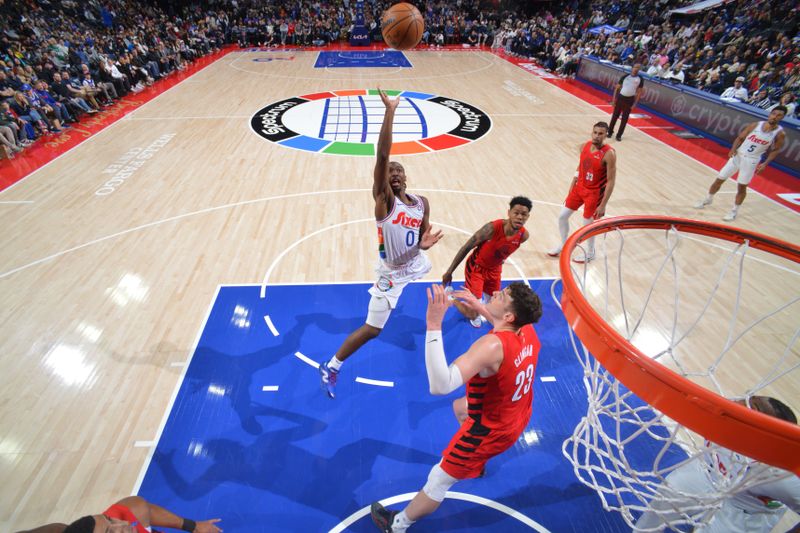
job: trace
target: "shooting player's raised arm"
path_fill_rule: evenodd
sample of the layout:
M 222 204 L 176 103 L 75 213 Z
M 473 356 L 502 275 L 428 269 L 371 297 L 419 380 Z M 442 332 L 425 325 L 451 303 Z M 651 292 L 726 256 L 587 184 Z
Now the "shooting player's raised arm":
M 394 196 L 389 181 L 389 160 L 392 144 L 392 128 L 395 111 L 399 103 L 400 98 L 390 99 L 383 91 L 379 89 L 379 94 L 386 108 L 384 117 L 378 140 L 376 152 L 376 162 L 374 170 L 373 196 L 376 201 L 387 201 Z

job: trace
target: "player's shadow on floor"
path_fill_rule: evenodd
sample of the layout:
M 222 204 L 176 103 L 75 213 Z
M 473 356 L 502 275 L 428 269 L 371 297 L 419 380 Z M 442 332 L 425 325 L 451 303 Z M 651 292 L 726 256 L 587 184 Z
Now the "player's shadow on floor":
M 180 499 L 195 500 L 203 497 L 222 484 L 233 483 L 271 493 L 291 501 L 295 501 L 334 516 L 340 515 L 347 510 L 354 511 L 362 506 L 353 498 L 359 487 L 371 477 L 376 460 L 381 456 L 397 462 L 415 465 L 436 463 L 440 457 L 416 449 L 370 438 L 363 438 L 339 447 L 330 458 L 315 454 L 296 443 L 321 435 L 329 426 L 321 420 L 297 413 L 263 406 L 255 410 L 256 416 L 276 419 L 277 424 L 290 426 L 266 432 L 248 445 L 229 439 L 214 439 L 202 443 L 205 461 L 211 460 L 213 464 L 200 472 L 193 472 L 193 466 L 201 463 L 192 460 L 188 465 L 177 465 L 182 456 L 178 450 L 158 451 L 154 454 L 153 465 L 161 471 L 165 481 Z
M 238 416 L 243 430 L 252 435 L 260 435 L 264 430 L 252 411 L 259 405 L 252 398 L 253 376 L 257 373 L 280 363 L 296 352 L 311 328 L 316 328 L 331 336 L 331 343 L 326 345 L 324 341 L 319 344 L 318 353 L 305 354 L 313 358 L 327 359 L 338 347 L 336 336 L 344 332 L 349 333 L 364 318 L 339 318 L 327 313 L 311 313 L 295 316 L 295 323 L 291 328 L 281 333 L 278 344 L 247 354 L 233 354 L 204 347 L 202 342 L 196 351 L 186 375 L 187 390 L 189 394 L 205 394 L 212 384 L 227 391 L 225 396 Z M 399 308 L 391 326 L 372 342 L 388 344 L 399 351 L 417 352 L 416 336 L 410 335 L 409 331 L 425 332 L 425 321 L 403 314 Z

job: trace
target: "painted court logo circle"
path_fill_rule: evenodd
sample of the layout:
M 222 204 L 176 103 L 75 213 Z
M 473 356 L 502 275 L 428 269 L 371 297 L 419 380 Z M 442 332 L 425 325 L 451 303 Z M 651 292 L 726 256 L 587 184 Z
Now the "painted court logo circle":
M 340 90 L 298 96 L 270 104 L 256 113 L 251 120 L 251 127 L 257 134 L 270 141 L 290 148 L 336 155 L 373 156 L 384 114 L 384 107 L 377 90 Z M 400 96 L 400 102 L 395 114 L 392 155 L 427 153 L 456 147 L 476 141 L 491 129 L 491 118 L 477 107 L 459 100 L 431 94 L 407 91 L 386 91 L 389 96 Z

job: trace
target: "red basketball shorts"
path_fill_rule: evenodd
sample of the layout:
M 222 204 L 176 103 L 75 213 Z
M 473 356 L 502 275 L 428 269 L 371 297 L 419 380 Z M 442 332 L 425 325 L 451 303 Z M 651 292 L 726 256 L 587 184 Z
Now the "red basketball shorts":
M 602 200 L 604 192 L 604 188 L 594 189 L 583 188 L 576 185 L 569 193 L 565 201 L 565 207 L 576 212 L 582 204 L 584 206 L 583 217 L 586 219 L 593 218 L 601 200 Z
M 496 291 L 500 291 L 502 269 L 486 269 L 478 265 L 468 261 L 465 270 L 465 287 L 478 299 L 482 298 L 483 294 L 491 295 Z
M 474 478 L 479 477 L 489 459 L 503 452 L 512 446 L 518 439 L 522 430 L 510 429 L 491 429 L 468 418 L 451 440 L 443 455 L 441 467 L 446 473 L 458 479 Z

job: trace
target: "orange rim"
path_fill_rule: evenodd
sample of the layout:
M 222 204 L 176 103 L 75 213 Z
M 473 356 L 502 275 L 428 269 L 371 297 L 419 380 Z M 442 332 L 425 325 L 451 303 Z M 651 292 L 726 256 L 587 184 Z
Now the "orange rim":
M 661 216 L 627 216 L 599 220 L 576 231 L 566 242 L 559 263 L 563 284 L 562 308 L 569 325 L 588 350 L 619 381 L 640 398 L 684 426 L 717 444 L 762 462 L 788 470 L 800 476 L 800 426 L 761 413 L 735 403 L 695 383 L 646 356 L 622 336 L 600 316 L 583 296 L 570 268 L 571 254 L 578 244 L 589 238 L 619 229 L 668 229 L 673 227 L 682 232 L 708 236 L 736 243 L 748 242 L 751 247 L 800 263 L 800 247 L 768 236 L 719 224 Z

